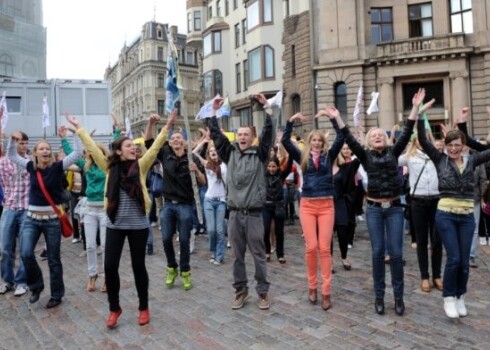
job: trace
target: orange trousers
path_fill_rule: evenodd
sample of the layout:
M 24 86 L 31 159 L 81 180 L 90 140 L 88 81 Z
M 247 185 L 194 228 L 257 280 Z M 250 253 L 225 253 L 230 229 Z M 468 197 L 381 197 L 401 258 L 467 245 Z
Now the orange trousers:
M 300 205 L 300 219 L 305 241 L 305 259 L 309 289 L 317 289 L 318 281 L 317 277 L 318 263 L 318 252 L 320 257 L 320 269 L 323 283 L 321 289 L 322 295 L 330 295 L 332 275 L 332 264 L 331 245 L 334 223 L 334 203 L 333 198 L 317 199 L 305 198 L 301 198 Z

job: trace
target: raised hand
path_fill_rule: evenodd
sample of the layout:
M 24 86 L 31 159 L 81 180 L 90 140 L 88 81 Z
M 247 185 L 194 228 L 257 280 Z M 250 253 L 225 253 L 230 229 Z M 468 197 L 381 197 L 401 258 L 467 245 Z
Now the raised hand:
M 412 102 L 413 106 L 417 106 L 418 107 L 423 101 L 425 97 L 425 89 L 423 88 L 419 88 L 418 92 L 413 95 Z
M 58 128 L 58 137 L 62 139 L 66 138 L 66 134 L 68 129 L 67 128 L 67 127 L 63 125 L 59 127 Z
M 215 111 L 219 110 L 223 104 L 224 103 L 224 99 L 221 97 L 216 97 L 213 101 L 212 109 Z
M 65 117 L 70 124 L 72 124 L 75 129 L 79 129 L 81 127 L 79 122 L 75 117 L 70 115 L 67 113 L 66 112 Z
M 149 119 L 149 122 L 152 124 L 154 124 L 161 120 L 161 117 L 157 114 L 152 114 Z
M 307 118 L 307 117 L 303 115 L 299 112 L 289 118 L 289 120 L 290 122 L 294 122 L 296 120 L 300 120 L 302 122 L 308 119 Z
M 254 99 L 263 105 L 265 105 L 267 104 L 267 100 L 263 94 L 259 93 L 260 94 L 256 94 L 252 95 L 253 99 Z
M 458 121 L 459 123 L 463 123 L 467 122 L 470 111 L 469 107 L 463 107 L 460 112 L 459 120 Z
M 435 99 L 434 98 L 432 99 L 423 105 L 423 107 L 419 110 L 419 114 L 421 114 L 430 109 L 430 107 L 431 109 L 434 103 L 435 103 Z

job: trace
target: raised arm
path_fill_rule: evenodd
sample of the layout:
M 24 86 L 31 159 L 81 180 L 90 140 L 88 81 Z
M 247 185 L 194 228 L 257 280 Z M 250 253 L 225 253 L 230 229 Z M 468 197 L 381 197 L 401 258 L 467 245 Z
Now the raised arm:
M 25 169 L 30 161 L 30 160 L 27 159 L 20 156 L 17 151 L 17 142 L 18 140 L 14 137 L 12 136 L 9 141 L 7 148 L 7 157 L 16 164 Z
M 487 145 L 483 145 L 480 143 L 471 138 L 468 134 L 467 126 L 467 122 L 470 110 L 468 107 L 463 107 L 461 110 L 459 118 L 457 120 L 457 126 L 460 131 L 463 132 L 466 138 L 466 142 L 467 146 L 476 151 L 481 152 L 489 148 L 489 146 Z
M 193 150 L 192 152 L 199 160 L 201 164 L 205 167 L 207 166 L 207 162 L 209 162 L 201 156 L 200 152 L 204 144 L 208 143 L 210 141 L 209 137 L 205 136 L 202 139 L 196 146 Z
M 269 155 L 270 148 L 272 147 L 273 139 L 272 109 L 267 100 L 263 94 L 256 94 L 252 97 L 263 106 L 265 114 L 265 119 L 263 128 L 260 136 L 259 137 L 259 146 L 258 151 L 259 157 L 262 161 L 266 161 Z
M 298 147 L 295 146 L 291 140 L 292 130 L 295 119 L 296 120 L 304 121 L 308 118 L 300 113 L 296 113 L 295 115 L 291 116 L 288 120 L 284 131 L 282 137 L 281 142 L 291 158 L 298 163 L 302 162 L 301 161 L 301 152 Z
M 61 145 L 64 153 L 66 154 L 70 154 L 74 151 L 70 144 L 66 138 L 66 136 L 68 129 L 66 126 L 60 126 L 58 129 L 58 136 L 60 137 L 61 141 Z M 78 168 L 83 169 L 85 165 L 86 161 L 82 158 L 78 159 L 75 163 Z M 77 146 L 78 146 L 80 150 L 84 147 L 80 144 L 80 140 L 79 138 L 75 136 L 75 142 L 79 142 Z
M 166 123 L 165 127 L 163 127 L 152 145 L 144 155 L 139 160 L 140 168 L 143 173 L 147 173 L 152 165 L 157 156 L 157 155 L 168 137 L 168 132 L 169 128 L 173 125 L 177 117 L 177 111 L 175 108 L 170 114 Z M 155 121 L 155 123 L 160 120 L 160 116 L 154 114 L 149 118 Z
M 336 137 L 328 153 L 328 156 L 332 162 L 333 162 L 340 152 L 343 146 L 345 140 L 344 135 L 340 130 L 346 127 L 340 115 L 340 112 L 333 106 L 327 106 L 326 110 L 321 110 L 317 113 L 316 117 L 320 116 L 325 115 L 329 118 L 336 132 Z

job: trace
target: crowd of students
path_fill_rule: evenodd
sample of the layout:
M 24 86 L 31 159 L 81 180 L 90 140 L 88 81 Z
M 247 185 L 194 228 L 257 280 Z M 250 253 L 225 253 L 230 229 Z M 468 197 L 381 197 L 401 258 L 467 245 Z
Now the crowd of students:
M 136 148 L 135 141 L 117 131 L 110 149 L 96 143 L 75 117 L 65 116 L 69 125 L 58 129 L 64 156 L 57 160 L 50 144 L 44 140 L 37 142 L 31 154 L 27 154 L 28 136 L 19 131 L 11 133 L 5 156 L 0 159 L 0 181 L 4 194 L 1 224 L 1 295 L 13 291 L 17 297 L 31 291 L 29 302 L 36 303 L 44 289 L 44 280 L 34 252 L 40 236 L 44 235 L 50 279 L 50 297 L 46 308 L 60 306 L 65 293 L 61 257 L 61 228 L 55 205 L 60 208 L 65 201 L 67 172 L 72 172 L 70 206 L 75 229 L 74 243 L 82 239 L 86 250 L 88 277 L 86 291 L 94 292 L 99 272 L 97 244 L 103 249 L 104 281 L 101 290 L 107 293 L 109 305 L 108 328 L 115 328 L 122 311 L 119 299 L 120 282 L 118 270 L 124 244 L 127 237 L 139 304 L 139 325 L 150 323 L 148 292 L 149 279 L 145 263 L 146 254 L 153 254 L 153 227 L 159 219 L 167 265 L 166 286 L 173 287 L 180 275 L 183 290 L 192 290 L 191 269 L 192 237 L 199 230 L 195 190 L 203 194 L 199 200 L 209 241 L 210 262 L 219 267 L 225 263 L 227 238 L 233 254 L 233 285 L 236 295 L 230 307 L 237 310 L 244 306 L 249 293 L 245 257 L 247 246 L 254 262 L 258 308 L 267 310 L 270 306 L 267 266 L 275 250 L 279 264 L 286 264 L 284 225 L 296 219 L 295 200 L 299 200 L 299 219 L 305 243 L 305 259 L 308 300 L 313 304 L 318 303 L 319 267 L 321 279 L 321 307 L 326 311 L 332 307 L 333 236 L 337 234 L 342 267 L 349 272 L 353 267 L 347 256 L 352 245 L 360 199 L 365 196 L 366 221 L 372 249 L 372 271 L 375 311 L 381 315 L 385 312 L 385 269 L 388 255 L 396 315 L 404 315 L 404 267 L 403 250 L 404 212 L 408 212 L 415 243 L 423 292 L 430 292 L 429 255 L 433 287 L 441 291 L 446 315 L 452 319 L 468 315 L 465 301 L 470 263 L 475 257 L 480 213 L 490 197 L 483 165 L 490 160 L 490 149 L 468 137 L 466 126 L 469 110 L 463 109 L 456 129 L 446 129 L 444 143 L 438 148 L 420 115 L 432 107 L 433 99 L 421 107 L 426 93 L 421 88 L 412 98 L 413 107 L 401 135 L 392 143 L 383 129 L 373 128 L 366 135 L 364 142 L 352 134 L 335 107 L 330 106 L 317 112 L 316 118 L 328 117 L 336 134 L 331 147 L 324 132 L 315 129 L 301 143 L 292 136 L 295 121 L 308 118 L 299 112 L 289 118 L 283 130 L 274 136 L 272 110 L 262 94 L 252 96 L 264 108 L 265 116 L 261 136 L 255 137 L 252 126 L 239 127 L 234 143 L 222 133 L 215 115 L 224 101 L 218 97 L 213 101 L 213 113 L 199 139 L 193 143 L 184 132 L 174 128 L 177 112 L 170 113 L 166 124 L 154 139 L 153 130 L 161 116 L 151 115 L 143 141 Z M 163 201 L 158 219 L 156 197 L 162 195 Z M 403 177 L 407 172 L 410 191 L 404 190 Z M 16 245 L 19 245 L 20 258 L 15 272 Z M 443 247 L 447 256 L 445 269 L 441 270 Z M 66 138 L 68 130 L 75 134 L 72 145 Z M 174 246 L 176 233 L 180 251 L 178 258 Z M 408 210 L 402 202 L 403 196 L 408 197 Z M 157 174 L 161 179 L 158 186 L 154 183 Z M 485 232 L 480 240 L 487 244 Z M 474 151 L 464 151 L 466 145 Z

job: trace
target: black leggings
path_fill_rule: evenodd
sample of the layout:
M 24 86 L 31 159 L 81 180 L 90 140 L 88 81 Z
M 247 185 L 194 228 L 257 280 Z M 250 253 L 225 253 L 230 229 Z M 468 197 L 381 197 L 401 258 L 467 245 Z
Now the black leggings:
M 345 225 L 335 225 L 334 227 L 334 231 L 336 231 L 339 245 L 339 247 L 341 254 L 341 259 L 346 259 L 347 257 L 348 246 L 349 240 L 349 226 Z M 332 250 L 330 251 L 333 251 L 333 240 L 332 238 L 332 245 L 331 243 Z
M 133 230 L 129 230 L 113 229 L 108 227 L 106 234 L 105 257 L 105 274 L 108 297 L 110 311 L 116 311 L 120 309 L 119 299 L 120 281 L 118 269 L 126 236 L 128 237 L 132 267 L 139 301 L 139 310 L 144 310 L 148 308 L 148 297 L 149 279 L 145 264 L 145 260 L 146 244 L 148 236 L 148 228 Z

